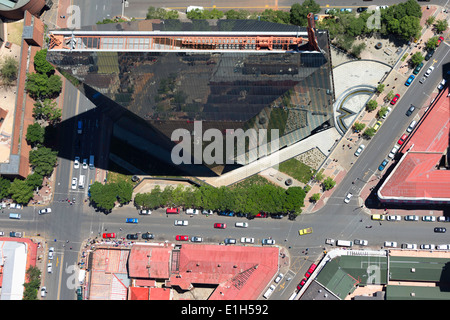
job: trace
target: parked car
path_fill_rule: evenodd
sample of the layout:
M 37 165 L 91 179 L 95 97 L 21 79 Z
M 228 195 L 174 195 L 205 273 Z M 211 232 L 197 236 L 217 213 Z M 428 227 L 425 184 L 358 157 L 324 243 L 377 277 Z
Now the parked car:
M 391 107 L 387 107 L 387 109 L 383 116 L 382 115 L 382 119 L 386 119 L 388 115 L 392 110 L 392 108 Z
M 220 211 L 219 210 L 218 215 L 227 216 L 233 216 L 235 215 L 233 211 Z
M 39 210 L 39 212 L 37 213 L 42 214 L 50 213 L 52 212 L 51 208 L 47 208 L 43 209 Z
M 435 216 L 423 216 L 422 219 L 422 221 L 433 222 L 437 221 L 436 220 Z
M 362 152 L 364 150 L 365 146 L 364 144 L 361 144 L 355 152 L 354 155 L 358 157 Z
M 177 241 L 188 241 L 189 239 L 190 238 L 186 235 L 177 235 L 176 238 Z
M 439 222 L 450 222 L 450 217 L 448 216 L 439 216 L 438 219 Z
M 274 281 L 275 283 L 279 283 L 282 279 L 284 276 L 284 274 L 280 273 L 276 278 Z
M 138 219 L 136 218 L 126 218 L 126 223 L 138 223 Z
M 420 71 L 424 65 L 424 63 L 422 62 L 418 65 L 417 65 L 413 72 L 414 75 L 417 75 Z
M 433 72 L 434 68 L 434 66 L 430 66 L 427 70 L 424 75 L 425 77 L 429 77 L 432 72 Z
M 438 90 L 442 90 L 444 87 L 446 83 L 446 79 L 443 79 L 439 84 L 437 88 Z
M 400 145 L 402 145 L 406 140 L 408 136 L 407 134 L 403 134 L 400 138 L 397 143 Z
M 186 220 L 175 220 L 174 223 L 175 226 L 186 226 L 188 225 L 188 221 Z
M 401 216 L 399 215 L 390 215 L 386 217 L 386 220 L 391 221 L 401 221 Z
M 226 238 L 225 240 L 224 238 L 224 243 L 227 244 L 236 244 L 236 239 L 232 238 Z
M 382 122 L 381 121 L 377 121 L 373 128 L 375 131 L 375 132 L 378 131 L 378 130 L 381 126 Z
M 394 159 L 395 155 L 399 149 L 399 146 L 394 146 L 390 152 L 388 156 L 390 159 Z
M 384 247 L 393 247 L 393 248 L 397 247 L 397 242 L 389 241 L 385 241 L 384 243 Z
M 226 228 L 226 224 L 224 223 L 215 223 L 214 226 L 214 228 L 224 229 Z
M 248 223 L 246 222 L 236 222 L 235 225 L 235 227 L 239 227 L 246 228 L 248 227 Z
M 275 240 L 271 239 L 262 239 L 262 244 L 265 245 L 273 245 L 275 244 Z
M 400 94 L 396 94 L 393 99 L 392 99 L 390 103 L 391 105 L 395 105 L 399 98 L 400 98 Z
M 433 250 L 435 249 L 435 245 L 433 244 L 422 244 L 421 246 L 420 244 L 420 249 Z
M 48 273 L 52 273 L 52 263 L 48 263 L 47 266 L 47 271 Z
M 148 232 L 144 233 L 143 233 L 141 237 L 143 238 L 141 239 L 148 239 L 146 240 L 153 239 L 154 239 L 154 235 Z
M 417 123 L 417 121 L 413 120 L 410 124 L 406 130 L 408 133 L 411 133 L 416 125 Z
M 46 297 L 46 293 L 47 291 L 45 285 L 43 288 L 42 286 L 40 293 L 41 297 Z
M 379 172 L 380 171 L 384 170 L 385 166 L 387 165 L 389 161 L 388 159 L 384 159 L 378 168 Z
M 334 245 L 335 243 L 335 239 L 327 238 L 325 241 L 326 244 L 330 245 Z
M 297 285 L 297 289 L 300 290 L 301 290 L 301 289 L 305 284 L 307 282 L 307 278 L 303 278 L 299 284 Z
M 316 269 L 317 265 L 313 263 L 305 274 L 305 278 L 308 279 L 314 271 Z
M 425 61 L 429 61 L 434 54 L 435 53 L 435 49 L 429 51 L 428 52 L 425 57 Z
M 435 233 L 444 233 L 446 232 L 446 228 L 444 227 L 435 227 L 434 230 Z
M 137 240 L 138 238 L 138 234 L 127 234 L 126 237 L 126 239 L 131 240 Z
M 207 215 L 213 215 L 213 211 L 211 210 L 204 210 L 203 209 L 202 214 Z
M 355 239 L 354 242 L 355 245 L 366 246 L 368 245 L 368 241 L 366 240 Z
M 351 13 L 352 11 L 352 9 L 350 8 L 344 8 L 340 9 L 340 12 L 345 13 Z
M 254 216 L 257 218 L 267 218 L 268 216 L 269 215 L 265 212 L 261 212 L 263 211 L 260 212 Z
M 349 203 L 353 195 L 351 194 L 353 193 L 348 193 L 345 198 L 344 201 L 345 203 Z
M 363 12 L 368 10 L 368 7 L 358 7 L 356 11 L 359 13 Z
M 190 208 L 192 209 L 187 209 L 186 212 L 186 214 L 193 215 L 195 214 L 196 215 L 200 213 L 200 210 L 196 209 L 194 209 Z
M 203 238 L 202 237 L 194 236 L 192 238 L 191 236 L 191 241 L 194 242 L 202 242 L 203 240 Z
M 405 86 L 409 86 L 415 78 L 415 77 L 414 75 L 410 75 L 405 83 Z
M 437 245 L 436 248 L 438 250 L 450 250 L 450 245 L 448 244 L 440 244 L 442 245 Z
M 372 220 L 385 220 L 385 216 L 383 215 L 377 214 L 373 214 L 371 217 Z
M 254 243 L 254 238 L 246 237 L 241 237 L 241 243 Z
M 409 116 L 414 112 L 415 108 L 414 104 L 413 106 L 412 104 L 408 109 L 406 113 L 407 116 Z
M 142 215 L 149 215 L 153 212 L 150 210 L 144 209 L 146 210 L 140 210 L 139 214 Z
M 401 247 L 403 249 L 413 249 L 413 250 L 417 249 L 417 244 L 412 244 L 404 243 L 406 244 L 402 244 Z
M 444 37 L 442 36 L 441 35 L 438 39 L 437 44 L 437 46 L 438 48 L 441 43 L 442 42 L 444 41 Z
M 419 221 L 419 217 L 416 215 L 408 215 L 406 216 L 405 216 L 404 220 L 407 221 Z
M 10 237 L 14 237 L 18 238 L 22 237 L 22 232 L 18 232 L 12 231 L 10 233 Z

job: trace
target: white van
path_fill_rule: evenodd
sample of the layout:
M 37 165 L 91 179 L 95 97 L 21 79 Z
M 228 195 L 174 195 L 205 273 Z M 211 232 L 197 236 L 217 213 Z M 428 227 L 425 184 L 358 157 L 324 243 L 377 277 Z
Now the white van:
M 275 289 L 275 286 L 273 285 L 272 284 L 264 294 L 263 297 L 266 299 L 268 299 Z
M 341 240 L 337 240 L 336 243 L 337 246 L 346 247 L 352 247 L 353 243 L 352 241 Z
M 412 132 L 412 131 L 417 123 L 416 121 L 412 121 L 406 131 L 409 133 Z
M 17 213 L 10 213 L 9 216 L 10 219 L 19 219 L 21 218 L 21 214 Z
M 81 189 L 84 189 L 85 179 L 85 175 L 80 175 L 79 180 L 79 186 L 77 186 Z

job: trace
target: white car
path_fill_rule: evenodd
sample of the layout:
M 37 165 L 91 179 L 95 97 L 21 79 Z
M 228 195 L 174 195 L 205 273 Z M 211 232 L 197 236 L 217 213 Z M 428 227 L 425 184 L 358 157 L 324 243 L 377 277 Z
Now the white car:
M 242 236 L 240 240 L 241 242 L 242 243 L 254 243 L 254 238 L 243 237 Z
M 265 245 L 273 245 L 275 244 L 275 240 L 271 239 L 262 239 L 262 244 Z
M 53 251 L 49 251 L 48 258 L 49 260 L 53 260 L 53 253 L 54 255 Z
M 390 215 L 386 217 L 386 220 L 391 221 L 401 221 L 401 216 L 399 215 Z
M 193 236 L 191 239 L 192 242 L 202 242 L 203 240 L 203 238 L 201 237 Z
M 345 203 L 349 203 L 353 195 L 351 194 L 353 193 L 348 193 L 344 200 Z
M 45 297 L 46 295 L 46 291 L 47 293 L 46 288 L 45 286 L 41 288 L 41 297 Z
M 199 214 L 200 210 L 194 209 L 187 209 L 186 212 L 186 214 L 192 215 L 196 214 L 195 215 Z
M 52 273 L 52 263 L 48 263 L 47 268 L 48 273 Z
M 446 216 L 439 216 L 438 219 L 439 222 L 450 222 L 450 217 Z
M 415 249 L 413 250 L 417 249 L 417 244 L 412 244 L 404 243 L 406 244 L 402 244 L 401 247 L 403 249 Z
M 11 203 L 10 205 L 10 209 L 22 209 L 22 205 L 14 203 Z
M 433 71 L 434 70 L 434 66 L 430 66 L 427 70 L 424 75 L 426 77 L 430 76 L 430 75 Z
M 435 222 L 436 220 L 435 216 L 423 216 L 422 219 L 422 221 Z
M 364 149 L 365 147 L 364 143 L 363 145 L 362 143 L 355 152 L 354 155 L 358 157 Z
M 0 231 L 0 236 L 4 236 L 4 232 L 2 231 Z
M 394 146 L 388 156 L 391 160 L 392 159 L 396 156 L 395 155 L 399 149 L 401 147 L 397 146 Z
M 419 219 L 420 218 L 416 215 L 408 215 L 404 217 L 404 220 L 407 221 L 418 221 Z
M 442 90 L 444 87 L 446 83 L 446 81 L 444 78 L 440 83 L 437 88 L 438 90 Z
M 390 6 L 384 5 L 380 6 L 376 6 L 376 10 L 385 9 L 386 9 Z
M 384 244 L 385 247 L 393 247 L 393 248 L 397 247 L 397 242 L 387 241 L 385 241 Z
M 392 110 L 392 108 L 391 107 L 387 107 L 387 111 L 385 113 L 382 117 L 382 119 L 386 119 L 386 118 L 388 115 Z
M 149 215 L 153 212 L 150 210 L 140 210 L 139 214 L 142 215 Z
M 282 279 L 284 276 L 281 272 L 276 278 L 274 281 L 275 283 L 279 283 Z
M 39 212 L 37 213 L 42 214 L 51 213 L 51 211 L 52 213 L 51 208 L 47 208 L 43 209 L 39 210 Z
M 72 181 L 71 189 L 75 190 L 77 187 L 77 181 L 78 181 L 76 177 L 74 177 L 73 176 Z
M 87 169 L 88 167 L 87 159 L 83 159 L 82 167 L 83 169 Z
M 213 215 L 213 211 L 211 210 L 204 210 L 203 209 L 202 214 L 207 215 Z
M 76 156 L 78 157 L 75 157 L 74 162 L 74 169 L 78 169 L 80 166 L 80 157 Z
M 363 240 L 355 239 L 354 242 L 355 245 L 366 246 L 368 245 L 368 241 L 367 240 Z
M 436 248 L 438 250 L 448 250 L 450 249 L 450 245 L 448 244 L 440 244 L 442 245 L 437 245 Z
M 235 225 L 235 227 L 239 227 L 246 228 L 248 227 L 248 223 L 246 222 L 236 222 Z
M 186 220 L 175 220 L 174 225 L 177 226 L 186 226 L 188 225 L 188 221 Z
M 420 249 L 433 250 L 435 249 L 435 245 L 433 244 L 422 244 L 421 246 L 420 244 Z

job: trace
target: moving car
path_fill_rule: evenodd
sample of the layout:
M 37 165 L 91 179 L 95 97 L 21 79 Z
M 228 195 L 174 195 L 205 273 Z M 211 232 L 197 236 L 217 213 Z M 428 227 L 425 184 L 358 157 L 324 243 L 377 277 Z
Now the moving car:
M 310 226 L 309 228 L 306 228 L 299 230 L 299 235 L 304 235 L 309 234 L 313 232 L 313 230 Z
M 392 159 L 396 156 L 395 155 L 399 149 L 399 146 L 394 146 L 390 152 L 388 156 L 391 160 Z
M 79 180 L 75 177 L 73 177 L 72 180 L 71 189 L 77 189 L 77 180 Z
M 407 221 L 419 221 L 419 217 L 416 215 L 408 215 L 406 216 L 405 216 L 404 220 Z
M 235 227 L 239 227 L 246 228 L 248 227 L 248 223 L 246 222 L 236 222 L 235 225 Z
M 240 243 L 254 243 L 254 238 L 245 237 L 241 237 L 240 241 L 242 242 Z
M 433 244 L 422 244 L 421 246 L 420 244 L 420 249 L 434 250 L 435 249 L 435 245 Z
M 138 219 L 136 218 L 126 218 L 126 223 L 138 223 Z
M 378 168 L 379 172 L 380 171 L 384 170 L 385 166 L 387 165 L 389 161 L 388 159 L 384 159 Z
M 52 273 L 52 263 L 48 263 L 47 266 L 47 271 L 48 273 Z
M 353 195 L 351 194 L 353 193 L 348 193 L 345 198 L 344 201 L 345 203 L 349 203 Z
M 404 243 L 406 244 L 402 244 L 401 247 L 403 249 L 415 249 L 413 250 L 417 249 L 417 244 L 412 244 Z
M 225 240 L 224 238 L 224 243 L 227 244 L 236 244 L 236 239 L 232 238 L 226 238 Z
M 417 75 L 420 71 L 424 65 L 424 63 L 422 62 L 417 66 L 416 67 L 413 72 L 414 75 Z
M 391 105 L 395 105 L 399 98 L 400 98 L 400 94 L 396 94 L 393 99 L 392 99 L 390 103 Z
M 154 239 L 154 235 L 148 232 L 142 234 L 142 239 Z
M 368 241 L 366 240 L 355 239 L 354 242 L 355 245 L 366 246 L 368 245 Z
M 422 84 L 426 81 L 426 77 L 423 77 L 418 81 Z
M 191 241 L 194 242 L 202 242 L 203 240 L 203 238 L 202 237 L 194 236 L 192 238 L 191 236 Z
M 364 143 L 363 145 L 362 143 L 355 152 L 354 155 L 358 157 L 364 149 L 365 147 Z
M 393 248 L 397 247 L 397 242 L 389 241 L 385 241 L 384 243 L 384 247 L 393 247 Z
M 126 239 L 131 240 L 137 240 L 138 238 L 138 234 L 127 234 Z
M 102 237 L 105 238 L 115 238 L 116 236 L 116 234 L 114 233 L 103 233 Z
M 265 245 L 273 245 L 275 244 L 275 240 L 268 238 L 266 239 L 262 239 L 262 244 Z
M 177 235 L 176 238 L 177 241 L 188 241 L 189 239 L 190 238 L 186 235 Z
M 39 212 L 37 213 L 42 214 L 51 213 L 51 211 L 52 213 L 51 208 L 47 208 L 43 209 L 39 210 Z
M 433 71 L 434 70 L 434 66 L 430 66 L 427 70 L 424 75 L 426 77 L 430 76 L 430 75 Z
M 82 167 L 83 169 L 87 169 L 88 167 L 87 159 L 83 159 Z
M 446 228 L 442 227 L 435 227 L 434 230 L 435 233 L 444 233 L 446 232 Z
M 48 260 L 53 260 L 54 253 L 54 249 L 53 247 L 49 249 L 48 258 Z
M 401 216 L 399 215 L 390 215 L 386 217 L 386 220 L 391 221 L 401 221 Z
M 214 226 L 214 228 L 224 229 L 226 228 L 226 224 L 224 223 L 215 223 Z
M 175 220 L 174 223 L 175 226 L 186 226 L 188 225 L 188 221 L 186 220 Z
M 414 75 L 410 75 L 405 83 L 405 86 L 409 86 L 415 78 L 415 77 Z
M 407 116 L 409 116 L 414 112 L 415 108 L 414 104 L 413 106 L 412 104 L 408 109 L 406 113 Z
M 407 134 L 403 134 L 400 138 L 397 143 L 400 145 L 402 145 L 404 143 L 408 136 Z
M 140 210 L 139 214 L 142 215 L 149 215 L 153 212 L 150 210 L 144 209 L 146 210 Z
M 74 159 L 74 169 L 78 169 L 80 166 L 80 157 L 76 156 Z
M 437 221 L 436 220 L 435 216 L 423 216 L 422 219 L 422 221 L 433 222 Z

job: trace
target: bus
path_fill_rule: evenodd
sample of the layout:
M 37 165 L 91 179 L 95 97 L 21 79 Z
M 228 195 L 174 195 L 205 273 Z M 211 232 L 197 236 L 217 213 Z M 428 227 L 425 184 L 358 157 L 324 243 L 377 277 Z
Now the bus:
M 79 187 L 80 189 L 84 189 L 85 179 L 85 175 L 80 175 L 79 180 Z

